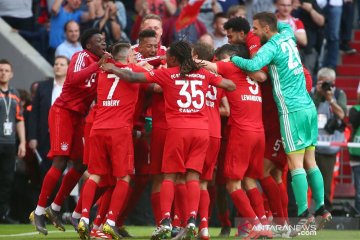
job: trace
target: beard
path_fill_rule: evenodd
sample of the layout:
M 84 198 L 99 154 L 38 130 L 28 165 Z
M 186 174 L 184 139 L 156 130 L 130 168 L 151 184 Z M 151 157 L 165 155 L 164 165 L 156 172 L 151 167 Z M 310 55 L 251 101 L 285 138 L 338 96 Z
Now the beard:
M 265 35 L 261 36 L 260 39 L 261 45 L 262 45 L 266 44 L 268 40 Z

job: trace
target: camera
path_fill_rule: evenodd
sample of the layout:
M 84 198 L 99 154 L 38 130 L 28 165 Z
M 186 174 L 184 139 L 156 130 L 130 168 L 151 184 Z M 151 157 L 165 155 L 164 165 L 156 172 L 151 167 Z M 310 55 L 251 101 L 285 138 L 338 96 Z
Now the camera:
M 325 81 L 321 84 L 321 89 L 324 91 L 331 91 L 331 88 L 333 85 L 331 82 Z

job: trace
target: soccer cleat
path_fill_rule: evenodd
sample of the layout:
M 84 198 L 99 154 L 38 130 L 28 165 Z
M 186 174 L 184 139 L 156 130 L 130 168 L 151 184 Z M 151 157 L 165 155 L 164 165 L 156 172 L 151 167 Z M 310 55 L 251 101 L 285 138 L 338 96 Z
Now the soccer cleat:
M 133 238 L 133 237 L 127 230 L 125 226 L 122 226 L 118 228 L 118 231 L 122 237 L 127 238 Z
M 113 237 L 111 238 L 118 240 L 123 238 L 121 234 L 119 232 L 116 226 L 112 226 L 110 225 L 106 222 L 103 226 L 102 231 L 103 229 L 103 233 L 109 234 Z
M 112 239 L 112 236 L 109 234 L 103 233 L 102 231 L 98 230 L 92 229 L 90 233 L 90 239 Z
M 89 226 L 90 225 L 85 222 L 85 221 L 81 219 L 79 222 L 78 227 L 78 232 L 80 239 L 89 239 L 90 237 Z
M 249 222 L 245 222 L 247 223 L 239 224 L 237 228 L 237 234 L 236 232 L 235 237 L 242 238 L 244 238 L 248 236 L 251 230 L 252 226 Z
M 203 228 L 199 231 L 198 236 L 197 238 L 201 240 L 209 240 L 210 238 L 210 237 L 209 233 L 208 228 Z
M 187 225 L 186 227 L 183 235 L 184 235 L 181 239 L 189 240 L 194 238 L 196 235 L 196 221 L 195 217 L 191 216 L 193 217 L 190 217 L 187 223 Z
M 60 211 L 56 211 L 51 208 L 52 207 L 48 207 L 46 208 L 45 209 L 46 217 L 48 218 L 50 222 L 52 222 L 55 227 L 56 228 L 61 231 L 65 231 L 65 228 L 61 220 L 61 215 Z
M 177 226 L 173 226 L 171 232 L 171 237 L 173 238 L 177 236 L 181 230 L 182 228 Z
M 224 226 L 226 227 L 222 227 L 220 232 L 218 236 L 221 238 L 225 237 L 229 237 L 230 236 L 231 228 L 228 226 Z
M 153 232 L 151 236 L 151 240 L 157 240 L 169 238 L 168 236 L 171 232 L 172 229 L 171 222 L 170 218 L 165 218 L 161 220 L 160 224 Z
M 45 219 L 45 215 L 37 215 L 34 211 L 30 213 L 29 219 L 35 226 L 37 231 L 42 234 L 47 235 L 48 233 L 47 228 L 46 230 Z
M 332 216 L 330 212 L 324 208 L 324 205 L 317 210 L 315 214 L 315 218 L 316 230 L 320 230 L 324 228 L 326 224 L 332 220 Z
M 290 237 L 295 237 L 301 232 L 307 230 L 309 226 L 315 224 L 315 220 L 314 216 L 310 214 L 308 210 L 305 211 L 305 212 L 300 215 L 300 219 L 296 225 L 296 231 L 293 231 L 290 235 Z
M 273 237 L 273 235 L 271 231 L 267 229 L 267 227 L 260 224 L 257 225 L 250 228 L 252 229 L 249 232 L 247 237 L 243 238 L 244 240 L 257 239 L 272 239 Z
M 79 219 L 75 218 L 71 216 L 69 217 L 69 221 L 74 228 L 75 231 L 78 232 L 78 229 Z

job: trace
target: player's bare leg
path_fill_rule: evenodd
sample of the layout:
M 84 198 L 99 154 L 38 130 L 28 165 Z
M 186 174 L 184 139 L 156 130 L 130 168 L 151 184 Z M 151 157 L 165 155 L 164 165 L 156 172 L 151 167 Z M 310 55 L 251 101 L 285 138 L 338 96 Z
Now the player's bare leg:
M 325 209 L 324 202 L 324 184 L 321 172 L 320 171 L 316 164 L 315 157 L 315 148 L 310 147 L 306 149 L 305 153 L 304 168 L 306 169 L 309 185 L 312 191 L 312 195 L 316 205 L 315 208 L 315 212 L 316 230 L 320 230 L 324 227 L 327 222 L 331 221 L 332 217 L 329 211 Z

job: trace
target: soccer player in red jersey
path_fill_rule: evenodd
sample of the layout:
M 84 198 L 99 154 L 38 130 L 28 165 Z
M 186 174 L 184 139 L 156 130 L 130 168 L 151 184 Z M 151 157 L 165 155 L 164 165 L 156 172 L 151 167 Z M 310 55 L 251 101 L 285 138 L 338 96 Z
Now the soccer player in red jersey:
M 76 53 L 71 59 L 61 95 L 57 99 L 50 110 L 49 117 L 49 125 L 51 148 L 48 157 L 53 159 L 52 166 L 45 176 L 37 206 L 33 214 L 31 214 L 30 219 L 34 219 L 35 226 L 40 233 L 47 234 L 47 230 L 45 224 L 45 214 L 56 227 L 63 231 L 65 230 L 61 222 L 59 211 L 64 200 L 69 194 L 80 178 L 85 169 L 82 163 L 83 147 L 82 136 L 83 138 L 84 117 L 87 113 L 96 93 L 95 78 L 100 65 L 106 58 L 104 54 L 106 46 L 104 38 L 97 29 L 89 29 L 81 36 L 81 43 L 84 50 Z M 73 168 L 70 169 L 63 179 L 62 184 L 52 206 L 45 209 L 47 202 L 63 172 L 67 164 L 68 160 L 73 160 Z
M 185 232 L 190 236 L 194 236 L 195 230 L 195 220 L 198 208 L 200 195 L 199 178 L 203 165 L 209 141 L 208 120 L 205 105 L 205 97 L 209 84 L 231 90 L 235 90 L 235 84 L 203 69 L 193 61 L 191 53 L 191 47 L 187 42 L 179 41 L 171 44 L 167 54 L 167 61 L 168 69 L 163 68 L 152 71 L 148 73 L 134 73 L 130 71 L 121 70 L 115 67 L 111 64 L 103 64 L 103 69 L 110 71 L 117 75 L 122 79 L 126 81 L 147 83 L 152 82 L 159 84 L 163 89 L 165 104 L 166 120 L 169 128 L 166 137 L 162 166 L 162 170 L 164 173 L 164 180 L 161 186 L 160 197 L 161 201 L 162 219 L 160 225 L 153 233 L 152 239 L 158 239 L 163 237 L 171 231 L 170 217 L 170 213 L 174 195 L 174 182 L 178 173 L 186 174 L 186 184 L 188 192 L 188 224 Z
M 133 144 L 132 135 L 133 117 L 136 103 L 138 98 L 139 84 L 130 84 L 120 80 L 119 77 L 111 73 L 102 71 L 98 73 L 97 82 L 97 102 L 98 106 L 90 135 L 90 158 L 88 166 L 89 178 L 86 182 L 83 191 L 82 214 L 78 227 L 79 236 L 83 239 L 89 237 L 89 214 L 100 180 L 108 175 L 112 175 L 117 178 L 116 184 L 111 199 L 106 222 L 103 227 L 103 232 L 110 234 L 116 239 L 122 238 L 115 226 L 115 221 L 124 205 L 129 187 L 130 175 L 133 174 Z M 119 68 L 134 71 L 143 71 L 143 69 L 133 64 L 128 65 L 120 63 L 115 63 Z
M 228 62 L 219 61 L 215 63 L 205 62 L 207 68 L 217 72 L 222 76 L 233 80 L 237 86 L 235 91 L 227 94 L 231 110 L 228 124 L 230 125 L 229 141 L 227 148 L 224 168 L 227 181 L 227 189 L 235 205 L 241 216 L 247 218 L 250 223 L 255 227 L 249 232 L 249 237 L 271 236 L 271 232 L 265 231 L 261 228 L 261 224 L 266 225 L 268 224 L 265 213 L 262 197 L 256 185 L 256 180 L 262 178 L 263 170 L 263 156 L 265 148 L 265 139 L 262 121 L 262 101 L 261 92 L 258 83 L 251 80 L 242 70 L 236 69 L 236 66 Z M 244 44 L 238 46 L 238 55 L 248 56 L 248 49 Z M 220 49 L 226 53 L 231 52 L 234 46 L 228 45 L 224 45 Z M 241 187 L 242 183 L 246 191 L 246 194 Z
M 206 104 L 208 112 L 209 128 L 209 146 L 207 151 L 203 168 L 200 178 L 200 187 L 201 191 L 200 194 L 199 213 L 200 221 L 198 238 L 205 240 L 210 238 L 208 228 L 208 220 L 211 214 L 210 203 L 211 199 L 208 189 L 208 183 L 212 181 L 215 167 L 217 163 L 218 154 L 220 149 L 221 135 L 221 128 L 220 115 L 229 116 L 230 112 L 230 108 L 223 89 L 210 85 L 206 94 Z M 208 61 L 212 61 L 214 57 L 214 51 L 211 45 L 203 43 L 198 43 L 193 45 L 193 58 Z

